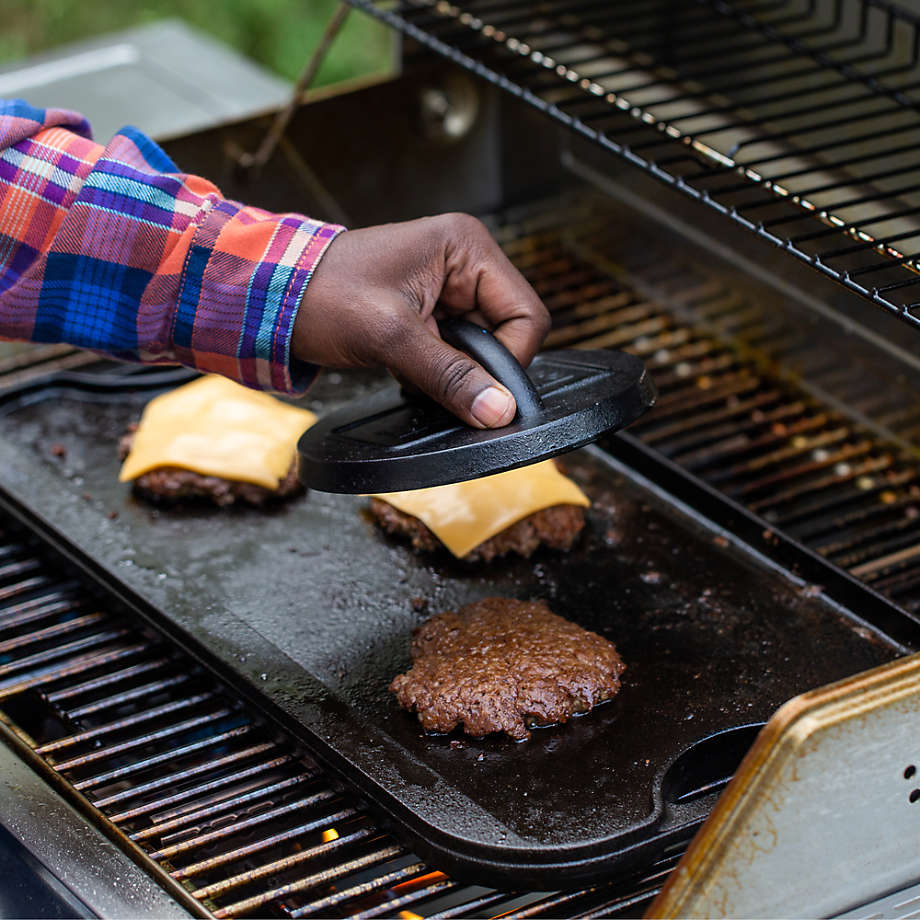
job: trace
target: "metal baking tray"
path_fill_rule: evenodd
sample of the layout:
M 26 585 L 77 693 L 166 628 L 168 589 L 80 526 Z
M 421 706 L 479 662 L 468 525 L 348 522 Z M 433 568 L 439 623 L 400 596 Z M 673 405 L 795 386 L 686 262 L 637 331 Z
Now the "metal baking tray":
M 0 393 L 0 503 L 41 532 L 105 590 L 173 636 L 294 732 L 342 778 L 361 791 L 380 817 L 433 864 L 463 879 L 506 887 L 556 888 L 626 870 L 694 833 L 761 726 L 782 702 L 801 692 L 875 666 L 920 646 L 917 621 L 820 560 L 768 531 L 752 516 L 705 493 L 706 518 L 612 455 L 622 451 L 644 470 L 659 469 L 653 457 L 627 435 L 565 457 L 566 466 L 593 499 L 585 535 L 569 555 L 541 551 L 531 557 L 472 567 L 444 555 L 417 557 L 405 543 L 382 535 L 367 517 L 361 497 L 314 493 L 273 509 L 156 508 L 139 500 L 118 479 L 117 439 L 164 382 L 155 371 L 115 375 L 108 371 Z M 392 676 L 408 667 L 411 630 L 430 614 L 491 595 L 546 599 L 554 611 L 615 641 L 628 667 L 617 699 L 564 726 L 535 730 L 530 741 L 426 735 L 386 690 Z M 359 373 L 323 375 L 303 403 L 320 413 L 379 384 L 381 377 Z M 660 468 L 674 489 L 683 481 L 677 471 Z M 775 548 L 781 564 L 762 550 Z

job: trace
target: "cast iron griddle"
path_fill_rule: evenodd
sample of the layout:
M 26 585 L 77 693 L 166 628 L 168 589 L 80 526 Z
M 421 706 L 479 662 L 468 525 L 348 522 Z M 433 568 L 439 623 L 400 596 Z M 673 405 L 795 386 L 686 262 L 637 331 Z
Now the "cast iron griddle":
M 316 492 L 275 510 L 153 509 L 117 482 L 116 442 L 128 423 L 136 419 L 151 392 L 127 392 L 88 401 L 77 385 L 46 400 L 8 398 L 0 422 L 0 492 L 6 503 L 94 561 L 101 577 L 193 648 L 200 644 L 247 693 L 255 692 L 341 774 L 357 785 L 434 864 L 462 877 L 509 886 L 557 887 L 610 872 L 690 831 L 705 817 L 715 797 L 705 786 L 729 775 L 760 724 L 793 695 L 895 658 L 904 648 L 718 531 L 714 525 L 679 510 L 595 448 L 565 457 L 566 466 L 594 500 L 584 538 L 568 556 L 546 552 L 485 567 L 470 567 L 444 555 L 418 558 L 403 543 L 382 536 L 367 519 L 362 498 Z M 546 599 L 554 611 L 615 641 L 627 666 L 619 698 L 566 726 L 537 730 L 530 741 L 519 745 L 503 737 L 426 736 L 386 691 L 392 676 L 408 667 L 410 632 L 426 615 L 490 595 Z M 379 382 L 379 378 L 326 376 L 304 402 L 318 412 Z M 63 458 L 51 453 L 54 443 L 67 448 Z

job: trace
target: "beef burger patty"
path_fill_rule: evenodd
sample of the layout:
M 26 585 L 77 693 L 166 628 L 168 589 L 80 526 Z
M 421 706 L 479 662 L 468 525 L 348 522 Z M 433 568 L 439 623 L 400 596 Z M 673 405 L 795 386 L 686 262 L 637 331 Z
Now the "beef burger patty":
M 558 505 L 535 512 L 525 517 L 494 536 L 484 541 L 462 557 L 467 562 L 489 562 L 493 559 L 513 552 L 527 559 L 541 544 L 557 550 L 569 551 L 585 524 L 584 509 L 575 505 Z M 443 547 L 442 543 L 420 519 L 399 510 L 379 498 L 371 498 L 370 512 L 377 523 L 388 533 L 409 539 L 414 549 L 423 552 L 431 552 Z
M 390 688 L 405 709 L 417 712 L 420 722 L 427 731 L 448 732 L 461 725 L 466 733 L 477 737 L 501 730 L 517 740 L 530 738 L 529 727 L 565 722 L 575 714 L 589 712 L 596 704 L 610 699 L 619 691 L 624 665 L 613 643 L 553 613 L 544 602 L 529 602 L 495 596 L 434 616 L 416 630 L 411 643 L 412 668 L 392 681 Z
M 180 467 L 168 466 L 155 469 L 143 474 L 133 481 L 133 492 L 155 502 L 171 503 L 183 500 L 208 500 L 221 507 L 241 503 L 261 506 L 270 501 L 287 498 L 303 493 L 303 488 L 298 479 L 295 457 L 288 472 L 274 490 L 257 484 L 201 474 Z M 134 424 L 121 439 L 119 445 L 119 459 L 124 460 L 130 451 L 138 425 Z

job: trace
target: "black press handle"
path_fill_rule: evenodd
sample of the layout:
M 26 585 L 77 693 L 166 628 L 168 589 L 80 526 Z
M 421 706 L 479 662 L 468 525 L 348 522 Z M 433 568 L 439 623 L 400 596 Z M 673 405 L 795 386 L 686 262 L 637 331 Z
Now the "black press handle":
M 544 409 L 544 405 L 532 381 L 524 369 L 510 351 L 487 330 L 465 320 L 450 318 L 438 321 L 440 335 L 448 344 L 469 354 L 512 393 L 517 405 L 517 417 L 524 419 L 535 416 Z

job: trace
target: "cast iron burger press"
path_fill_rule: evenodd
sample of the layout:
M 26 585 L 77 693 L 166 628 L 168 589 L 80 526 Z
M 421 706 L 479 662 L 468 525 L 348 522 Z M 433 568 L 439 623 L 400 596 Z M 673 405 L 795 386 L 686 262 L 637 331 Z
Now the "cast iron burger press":
M 300 481 L 311 489 L 340 493 L 380 493 L 411 490 L 477 478 L 531 464 L 572 450 L 633 422 L 654 402 L 655 388 L 640 359 L 624 352 L 609 350 L 562 350 L 539 353 L 526 372 L 511 354 L 490 332 L 465 321 L 452 319 L 439 322 L 442 339 L 472 356 L 514 395 L 518 411 L 512 422 L 503 428 L 482 430 L 470 427 L 426 397 L 409 395 L 395 383 L 368 398 L 357 400 L 325 416 L 303 434 L 298 444 Z

